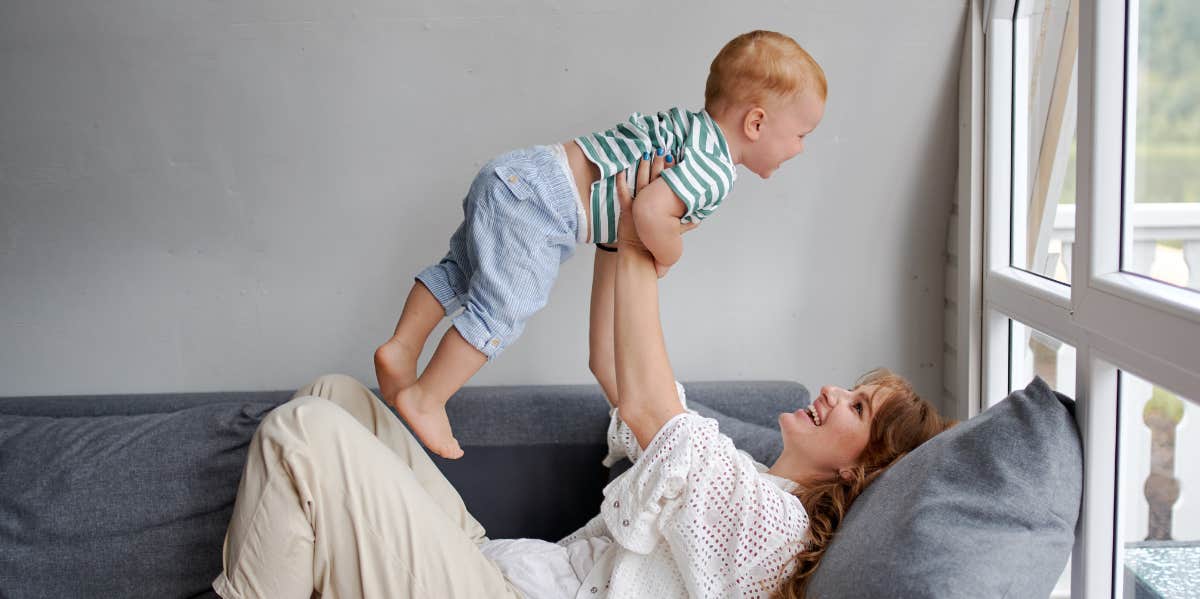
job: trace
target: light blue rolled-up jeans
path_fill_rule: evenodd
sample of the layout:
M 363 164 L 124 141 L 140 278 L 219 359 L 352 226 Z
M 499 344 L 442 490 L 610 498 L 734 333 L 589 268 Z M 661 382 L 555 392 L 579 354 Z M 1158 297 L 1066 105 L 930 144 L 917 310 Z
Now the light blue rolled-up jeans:
M 578 192 L 568 167 L 564 168 L 550 145 L 511 151 L 488 162 L 479 170 L 463 202 L 464 220 L 450 238 L 448 252 L 439 262 L 424 269 L 416 277 L 436 297 L 462 337 L 491 361 L 522 334 L 528 318 L 545 306 L 562 263 L 574 254 L 579 232 Z

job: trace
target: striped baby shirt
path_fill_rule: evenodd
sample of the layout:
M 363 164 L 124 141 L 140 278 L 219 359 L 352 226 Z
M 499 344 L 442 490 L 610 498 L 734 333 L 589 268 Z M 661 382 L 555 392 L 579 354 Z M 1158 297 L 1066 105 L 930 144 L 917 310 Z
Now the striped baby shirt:
M 695 222 L 703 220 L 713 213 L 729 193 L 736 178 L 736 170 L 725 138 L 718 125 L 706 111 L 691 112 L 676 107 L 665 111 L 647 115 L 634 113 L 625 121 L 608 130 L 576 138 L 575 142 L 589 159 L 599 167 L 600 177 L 592 186 L 589 199 L 592 216 L 590 226 L 593 243 L 615 243 L 619 208 L 614 185 L 617 176 L 623 173 L 632 191 L 637 161 L 647 152 L 661 147 L 678 161 L 675 167 L 664 170 L 661 176 L 686 207 L 682 222 Z

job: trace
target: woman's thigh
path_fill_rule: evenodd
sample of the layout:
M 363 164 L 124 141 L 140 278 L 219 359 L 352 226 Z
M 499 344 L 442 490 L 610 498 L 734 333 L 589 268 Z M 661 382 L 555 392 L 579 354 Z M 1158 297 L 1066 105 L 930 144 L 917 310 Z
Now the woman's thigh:
M 331 374 L 319 377 L 312 383 L 298 390 L 293 398 L 311 395 L 325 398 L 340 406 L 407 464 L 422 487 L 433 497 L 444 512 L 471 538 L 478 544 L 487 540 L 484 527 L 470 514 L 458 492 L 431 460 L 420 444 L 412 434 L 378 397 L 356 379 L 347 375 Z
M 447 597 L 511 596 L 511 588 L 496 566 L 481 553 L 476 544 L 441 507 L 416 478 L 408 464 L 359 424 L 348 412 L 319 397 L 301 397 L 279 407 L 266 418 L 253 440 L 225 546 L 224 571 L 213 585 L 223 597 L 307 597 L 313 590 L 328 598 L 376 596 Z

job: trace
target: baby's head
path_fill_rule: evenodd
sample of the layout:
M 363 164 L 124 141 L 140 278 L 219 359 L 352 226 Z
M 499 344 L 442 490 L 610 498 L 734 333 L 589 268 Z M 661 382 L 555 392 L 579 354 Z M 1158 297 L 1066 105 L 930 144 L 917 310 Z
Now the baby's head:
M 718 122 L 735 152 L 735 161 L 766 179 L 783 163 L 803 151 L 804 137 L 815 128 L 823 116 L 827 85 L 823 70 L 811 56 L 793 39 L 780 33 L 759 30 L 740 35 L 726 44 L 712 62 L 705 92 L 705 110 Z

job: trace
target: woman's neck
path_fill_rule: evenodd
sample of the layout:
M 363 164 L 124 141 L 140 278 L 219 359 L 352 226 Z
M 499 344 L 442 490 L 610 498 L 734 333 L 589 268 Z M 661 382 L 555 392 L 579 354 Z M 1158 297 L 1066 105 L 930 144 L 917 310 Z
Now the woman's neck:
M 790 480 L 802 487 L 809 486 L 814 482 L 827 478 L 828 474 L 817 470 L 808 460 L 804 460 L 794 456 L 783 455 L 768 469 L 767 473 L 772 475 Z

